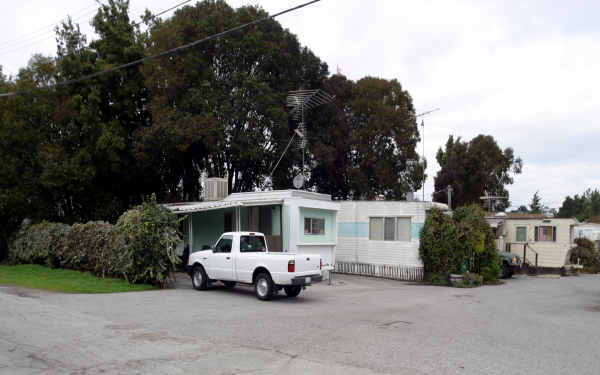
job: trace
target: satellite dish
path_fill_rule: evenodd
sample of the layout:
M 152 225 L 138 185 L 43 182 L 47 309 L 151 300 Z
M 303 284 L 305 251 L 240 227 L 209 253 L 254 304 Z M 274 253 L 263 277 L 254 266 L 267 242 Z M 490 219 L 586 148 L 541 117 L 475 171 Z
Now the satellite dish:
M 266 177 L 264 182 L 263 184 L 264 188 L 270 189 L 271 187 L 272 189 L 272 179 L 269 175 L 269 177 Z
M 293 180 L 293 184 L 296 189 L 301 189 L 303 186 L 305 182 L 305 178 L 304 175 L 300 174 L 299 174 L 295 176 Z

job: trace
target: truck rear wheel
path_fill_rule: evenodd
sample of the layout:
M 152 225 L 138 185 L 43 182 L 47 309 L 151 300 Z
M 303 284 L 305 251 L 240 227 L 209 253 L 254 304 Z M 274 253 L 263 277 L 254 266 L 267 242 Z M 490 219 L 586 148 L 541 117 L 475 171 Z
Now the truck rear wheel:
M 267 273 L 261 273 L 256 277 L 254 285 L 255 289 L 255 293 L 258 299 L 263 300 L 270 300 L 273 295 L 275 287 L 269 274 Z
M 302 287 L 300 286 L 287 286 L 283 288 L 287 296 L 291 298 L 296 297 L 299 295 L 302 289 Z
M 199 290 L 206 290 L 208 286 L 208 278 L 204 269 L 200 264 L 194 266 L 191 276 L 194 289 Z

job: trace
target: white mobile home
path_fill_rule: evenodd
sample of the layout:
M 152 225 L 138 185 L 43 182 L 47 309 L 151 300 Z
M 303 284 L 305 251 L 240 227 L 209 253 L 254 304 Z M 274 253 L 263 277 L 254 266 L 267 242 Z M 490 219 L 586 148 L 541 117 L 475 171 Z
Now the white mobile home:
M 338 214 L 338 244 L 336 252 L 336 272 L 356 274 L 390 278 L 404 280 L 421 280 L 423 276 L 423 265 L 419 255 L 419 235 L 424 223 L 428 211 L 435 207 L 444 210 L 448 209 L 446 204 L 430 202 L 402 201 L 345 201 L 340 203 L 340 210 Z
M 221 200 L 213 201 L 167 204 L 166 207 L 176 214 L 185 214 L 186 218 L 183 226 L 184 242 L 189 248 L 190 253 L 213 246 L 223 232 L 232 231 L 256 231 L 265 234 L 270 251 L 301 253 L 319 253 L 323 261 L 323 269 L 327 270 L 333 267 L 337 242 L 337 229 L 336 222 L 339 205 L 331 201 L 330 195 L 294 190 L 281 190 L 277 191 L 234 193 Z

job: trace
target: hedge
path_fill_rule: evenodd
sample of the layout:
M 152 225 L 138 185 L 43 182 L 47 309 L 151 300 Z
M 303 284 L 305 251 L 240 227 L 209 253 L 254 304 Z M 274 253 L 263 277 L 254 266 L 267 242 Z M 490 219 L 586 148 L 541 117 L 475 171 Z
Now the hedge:
M 146 283 L 163 287 L 168 286 L 173 271 L 180 261 L 174 251 L 179 238 L 178 229 L 179 219 L 167 209 L 157 204 L 154 195 L 151 200 L 124 213 L 115 225 L 100 221 L 69 225 L 58 223 L 43 222 L 38 224 L 25 225 L 19 230 L 9 248 L 9 261 L 13 264 L 39 264 L 57 268 L 63 268 L 90 272 L 98 277 L 120 277 L 132 283 Z
M 433 209 L 427 217 L 423 229 L 421 230 L 419 252 L 424 265 L 425 279 L 435 284 L 447 285 L 449 273 L 460 273 L 466 270 L 472 273 L 481 274 L 485 282 L 493 282 L 497 280 L 500 273 L 500 258 L 496 249 L 495 240 L 491 228 L 485 219 L 483 211 L 476 204 L 457 208 L 451 217 L 439 209 Z
M 600 270 L 600 253 L 596 250 L 593 242 L 585 238 L 576 238 L 575 241 L 576 246 L 570 250 L 569 255 L 569 261 L 573 264 L 582 263 L 585 272 L 595 273 Z

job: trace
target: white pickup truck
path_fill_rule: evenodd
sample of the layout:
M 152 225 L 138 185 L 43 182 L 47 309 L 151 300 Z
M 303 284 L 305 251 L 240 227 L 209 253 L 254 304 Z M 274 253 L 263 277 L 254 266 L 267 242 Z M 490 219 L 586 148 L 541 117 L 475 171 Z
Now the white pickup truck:
M 215 246 L 209 250 L 198 251 L 189 255 L 188 270 L 192 279 L 193 287 L 198 290 L 206 290 L 212 281 L 221 281 L 226 287 L 233 288 L 237 283 L 253 285 L 257 298 L 268 301 L 277 291 L 284 289 L 287 297 L 296 297 L 305 286 L 322 280 L 321 268 L 322 262 L 319 254 L 299 254 L 276 252 L 269 252 L 266 243 L 264 234 L 256 232 L 228 232 L 221 235 Z

